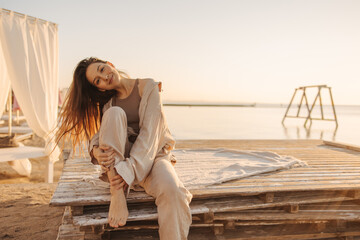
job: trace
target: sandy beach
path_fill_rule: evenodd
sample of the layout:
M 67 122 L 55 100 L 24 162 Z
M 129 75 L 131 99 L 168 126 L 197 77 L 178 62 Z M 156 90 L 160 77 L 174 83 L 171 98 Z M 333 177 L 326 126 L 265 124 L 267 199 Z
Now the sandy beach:
M 57 233 L 62 219 L 63 209 L 51 207 L 48 205 L 52 195 L 56 188 L 63 166 L 63 158 L 61 156 L 59 161 L 55 163 L 54 172 L 54 183 L 44 183 L 44 178 L 45 164 L 44 158 L 38 158 L 30 159 L 32 166 L 32 170 L 30 178 L 18 175 L 10 166 L 7 162 L 0 163 L 0 194 L 1 198 L 0 203 L 0 217 L 1 221 L 0 230 L 0 239 L 52 239 L 56 239 Z M 34 135 L 33 139 L 23 140 L 24 145 L 31 146 L 44 146 L 44 141 L 40 138 Z

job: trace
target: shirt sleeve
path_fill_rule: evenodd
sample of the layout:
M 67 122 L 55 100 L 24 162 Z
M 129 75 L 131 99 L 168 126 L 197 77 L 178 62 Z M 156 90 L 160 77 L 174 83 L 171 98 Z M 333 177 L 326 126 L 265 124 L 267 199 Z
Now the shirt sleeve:
M 164 133 L 165 125 L 160 95 L 158 87 L 154 87 L 151 92 L 148 99 L 144 114 L 144 119 L 138 136 L 130 152 L 130 157 L 125 159 L 125 161 L 120 161 L 115 167 L 117 171 L 130 186 L 132 185 L 135 179 L 140 182 L 148 175 L 151 169 L 159 147 L 161 137 Z

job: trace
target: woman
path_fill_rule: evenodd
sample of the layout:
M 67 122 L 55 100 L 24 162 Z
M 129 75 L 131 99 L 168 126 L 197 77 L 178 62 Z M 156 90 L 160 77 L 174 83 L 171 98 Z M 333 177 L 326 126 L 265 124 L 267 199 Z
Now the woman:
M 150 79 L 131 79 L 124 73 L 115 69 L 114 64 L 95 58 L 88 58 L 79 62 L 74 72 L 73 81 L 60 116 L 60 125 L 57 135 L 57 141 L 66 136 L 70 136 L 74 148 L 83 138 L 90 140 L 89 151 L 92 163 L 102 165 L 101 179 L 110 182 L 111 201 L 109 211 L 108 220 L 110 226 L 116 227 L 125 225 L 128 215 L 124 191 L 138 185 L 144 188 L 147 193 L 155 198 L 155 202 L 157 206 L 160 239 L 186 239 L 191 221 L 191 215 L 189 206 L 192 196 L 178 178 L 171 163 L 172 159 L 171 151 L 174 147 L 175 142 L 167 126 L 162 107 L 159 91 L 159 84 Z

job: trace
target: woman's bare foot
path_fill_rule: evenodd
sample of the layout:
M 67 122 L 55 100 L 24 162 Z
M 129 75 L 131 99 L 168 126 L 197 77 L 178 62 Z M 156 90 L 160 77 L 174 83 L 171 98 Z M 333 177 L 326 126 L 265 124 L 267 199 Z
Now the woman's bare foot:
M 111 199 L 108 217 L 108 221 L 110 226 L 113 227 L 125 226 L 128 216 L 128 212 L 126 200 L 125 196 L 124 191 L 123 189 L 117 190 L 115 188 L 111 187 Z
M 108 217 L 108 221 L 110 226 L 113 227 L 125 226 L 128 216 L 128 212 L 126 200 L 123 188 L 119 189 L 115 189 L 117 188 L 112 186 L 110 188 L 111 195 L 111 199 Z M 115 168 L 111 165 L 110 169 L 107 174 L 109 179 L 113 179 L 117 174 Z

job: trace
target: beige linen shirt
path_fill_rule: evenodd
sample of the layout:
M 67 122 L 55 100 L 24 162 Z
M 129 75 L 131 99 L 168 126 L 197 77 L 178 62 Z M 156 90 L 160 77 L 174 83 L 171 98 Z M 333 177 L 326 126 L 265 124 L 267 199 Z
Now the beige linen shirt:
M 144 87 L 143 94 L 141 98 L 139 109 L 139 123 L 140 131 L 138 136 L 130 151 L 130 156 L 123 161 L 118 162 L 115 166 L 118 173 L 126 182 L 131 187 L 135 184 L 139 183 L 145 179 L 153 166 L 154 160 L 158 154 L 164 151 L 168 152 L 175 148 L 175 141 L 168 128 L 164 114 L 161 98 L 159 91 L 159 85 L 161 89 L 161 83 L 156 82 L 152 79 L 147 79 L 147 83 Z M 91 152 L 94 146 L 99 144 L 99 131 L 91 138 L 89 145 L 89 152 Z M 103 113 L 112 106 L 112 98 L 103 106 Z M 92 163 L 98 162 L 92 158 Z

